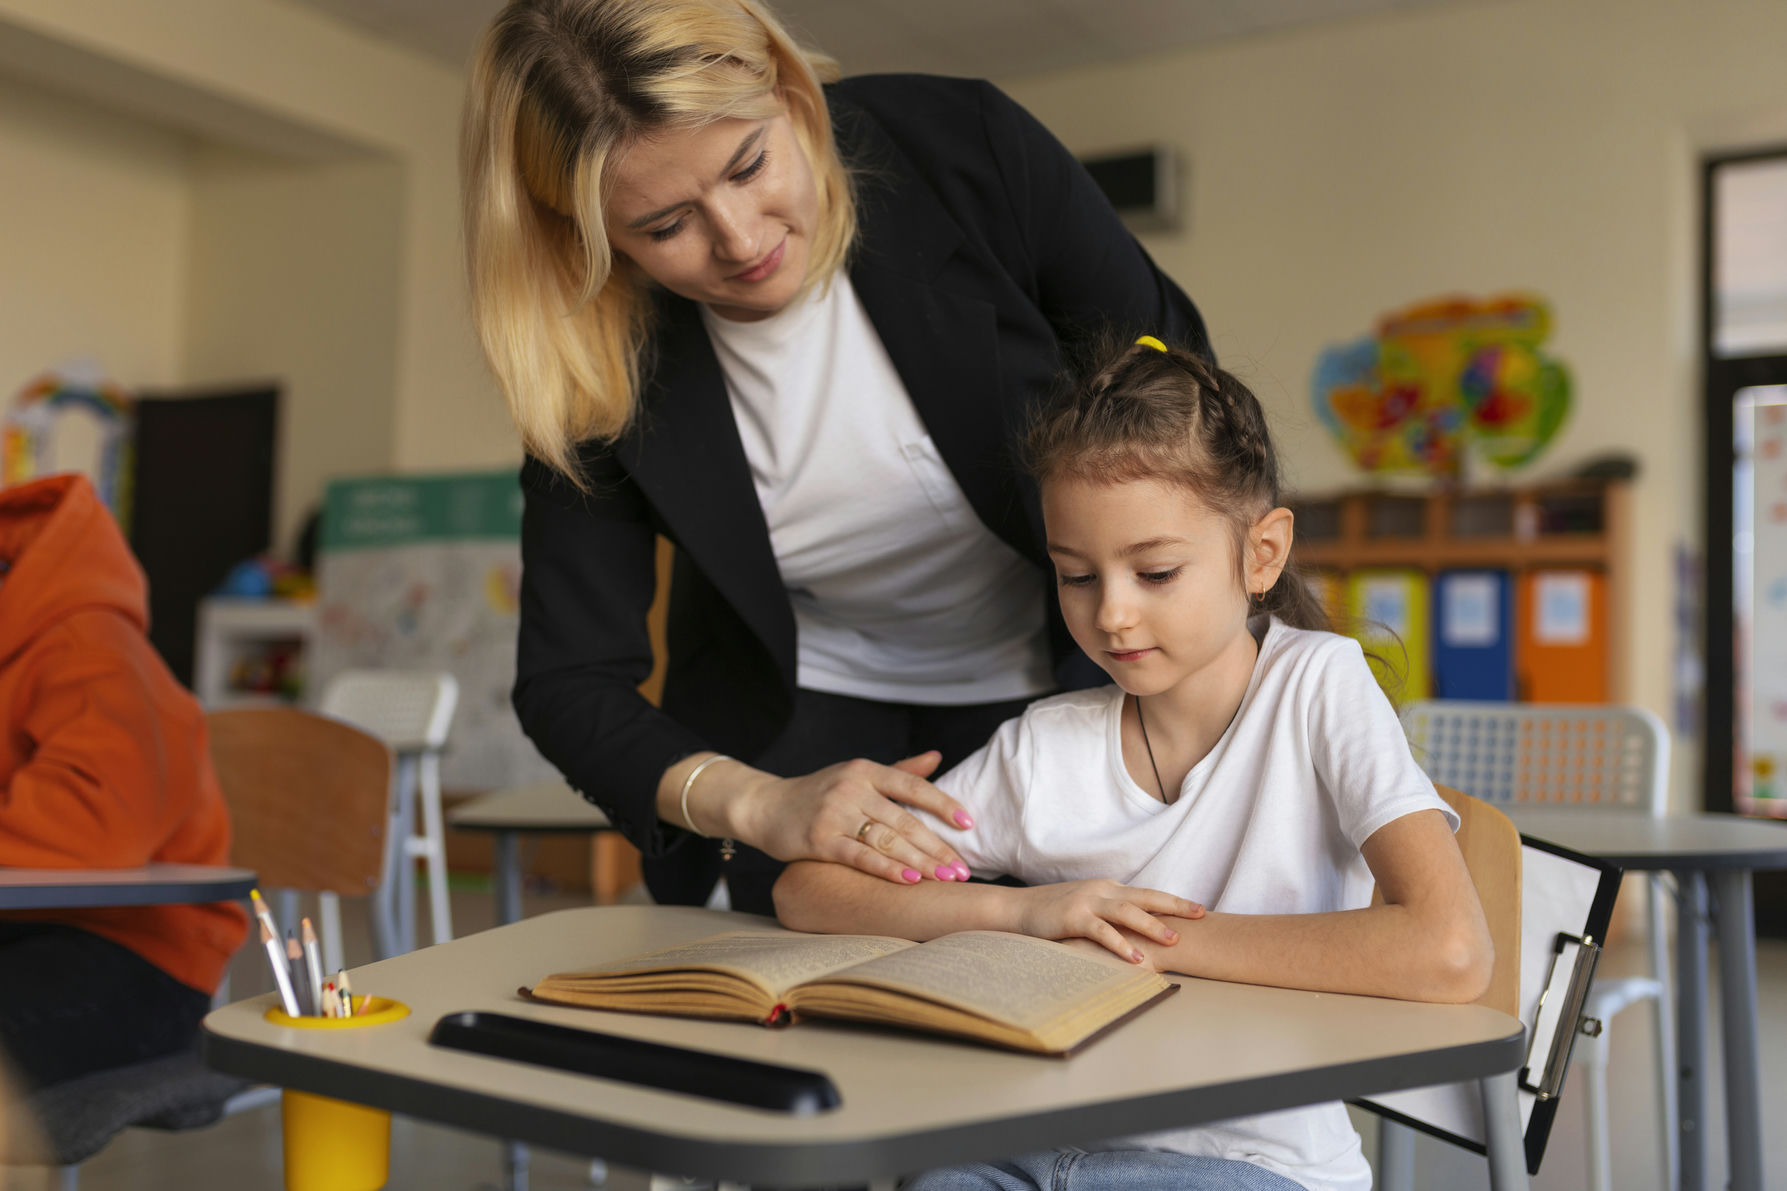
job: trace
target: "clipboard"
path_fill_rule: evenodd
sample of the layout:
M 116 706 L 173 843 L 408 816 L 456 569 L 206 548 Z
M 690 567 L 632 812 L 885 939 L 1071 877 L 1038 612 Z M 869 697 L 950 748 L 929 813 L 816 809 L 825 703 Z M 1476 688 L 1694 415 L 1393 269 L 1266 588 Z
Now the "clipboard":
M 1596 969 L 1623 873 L 1620 867 L 1523 835 L 1521 900 L 1520 1019 L 1528 1030 L 1528 1058 L 1518 1074 L 1517 1108 L 1522 1126 L 1528 1174 L 1538 1172 L 1558 1109 L 1559 1095 L 1577 1037 L 1599 1032 L 1600 1023 L 1586 1021 L 1581 1012 Z M 1357 1104 L 1379 1115 L 1480 1154 L 1486 1152 L 1479 1085 L 1469 1082 L 1408 1090 L 1359 1100 Z

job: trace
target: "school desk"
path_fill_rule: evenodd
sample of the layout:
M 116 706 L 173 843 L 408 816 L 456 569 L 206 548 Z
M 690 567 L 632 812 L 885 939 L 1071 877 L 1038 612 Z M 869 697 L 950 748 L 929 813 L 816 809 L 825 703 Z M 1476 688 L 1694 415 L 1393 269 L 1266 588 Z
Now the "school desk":
M 0 866 L 0 909 L 54 909 L 202 903 L 245 899 L 257 881 L 253 871 L 237 867 L 172 864 L 153 864 L 136 868 L 98 870 L 17 868 Z
M 1676 877 L 1678 910 L 1676 972 L 1680 1191 L 1700 1191 L 1706 1184 L 1705 1150 L 1706 1090 L 1702 1076 L 1706 1047 L 1707 954 L 1710 918 L 1717 931 L 1727 1128 L 1731 1191 L 1763 1191 L 1752 871 L 1787 869 L 1787 824 L 1716 813 L 1655 818 L 1641 813 L 1606 809 L 1576 810 L 1515 804 L 1500 805 L 1521 832 L 1634 871 L 1669 871 Z
M 935 1166 L 1463 1079 L 1482 1082 L 1489 1107 L 1493 1183 L 1500 1191 L 1527 1187 L 1515 1101 L 1515 1073 L 1524 1060 L 1524 1030 L 1516 1019 L 1480 1006 L 1443 1006 L 1195 980 L 1069 1059 L 1028 1056 L 922 1035 L 809 1021 L 778 1031 L 747 1024 L 607 1013 L 530 1003 L 516 989 L 554 972 L 685 942 L 727 929 L 774 926 L 765 918 L 694 908 L 626 905 L 559 911 L 376 963 L 352 973 L 355 991 L 395 998 L 412 1008 L 408 1018 L 372 1029 L 329 1031 L 282 1028 L 265 1021 L 270 995 L 227 1005 L 206 1017 L 203 1037 L 206 1062 L 225 1072 L 661 1173 L 783 1186 L 852 1185 Z M 841 1092 L 841 1106 L 805 1115 L 786 1114 L 430 1046 L 426 1036 L 440 1017 L 466 1010 L 484 1010 L 827 1073 Z
M 448 821 L 455 829 L 491 832 L 495 840 L 495 899 L 498 924 L 507 925 L 521 918 L 523 877 L 519 855 L 519 836 L 524 833 L 591 833 L 613 829 L 607 815 L 561 781 L 554 780 L 489 792 L 463 802 L 448 813 Z

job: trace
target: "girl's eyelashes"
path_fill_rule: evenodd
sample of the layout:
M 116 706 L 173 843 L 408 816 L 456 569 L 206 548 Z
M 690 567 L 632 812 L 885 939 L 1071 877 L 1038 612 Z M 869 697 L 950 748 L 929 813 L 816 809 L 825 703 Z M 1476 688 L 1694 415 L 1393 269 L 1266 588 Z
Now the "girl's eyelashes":
M 765 148 L 752 163 L 734 175 L 732 180 L 737 183 L 747 183 L 759 175 L 767 165 L 769 153 Z M 684 217 L 669 225 L 651 230 L 648 234 L 652 240 L 660 242 L 666 241 L 678 234 L 686 221 Z
M 1063 573 L 1058 573 L 1058 584 L 1062 587 L 1077 587 L 1089 585 L 1093 580 L 1093 576 L 1089 574 L 1070 575 Z
M 1149 583 L 1158 585 L 1168 583 L 1178 577 L 1183 569 L 1182 565 L 1168 570 L 1149 572 L 1138 572 L 1140 578 Z

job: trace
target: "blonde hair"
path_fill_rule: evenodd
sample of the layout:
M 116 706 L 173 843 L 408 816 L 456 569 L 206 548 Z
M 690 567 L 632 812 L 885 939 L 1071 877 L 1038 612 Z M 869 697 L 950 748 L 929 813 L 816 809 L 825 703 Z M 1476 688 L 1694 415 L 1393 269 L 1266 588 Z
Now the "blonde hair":
M 819 218 L 804 289 L 825 281 L 843 265 L 856 233 L 856 213 L 851 180 L 835 148 L 822 83 L 837 78 L 835 62 L 800 46 L 757 0 L 510 0 L 482 39 L 473 63 L 464 120 L 461 156 L 465 234 L 472 314 L 484 350 L 527 451 L 582 487 L 575 447 L 587 439 L 613 440 L 634 418 L 651 328 L 649 278 L 611 248 L 604 223 L 609 161 L 644 134 L 695 128 L 726 118 L 769 119 L 786 107 L 817 186 Z

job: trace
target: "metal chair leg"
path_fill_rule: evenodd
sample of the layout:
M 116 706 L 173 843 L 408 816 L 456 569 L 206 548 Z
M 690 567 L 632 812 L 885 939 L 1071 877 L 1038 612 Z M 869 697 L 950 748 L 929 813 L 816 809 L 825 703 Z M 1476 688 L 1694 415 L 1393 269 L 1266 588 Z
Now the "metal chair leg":
M 1669 956 L 1666 905 L 1672 898 L 1661 875 L 1652 874 L 1646 886 L 1649 931 L 1649 947 L 1652 975 L 1658 982 L 1659 994 L 1653 1003 L 1655 1031 L 1657 1041 L 1656 1064 L 1665 1191 L 1675 1191 L 1679 1184 L 1679 1172 L 1676 1152 L 1678 1128 L 1676 1043 L 1672 970 Z
M 1486 1148 L 1492 1191 L 1529 1191 L 1530 1183 L 1525 1160 L 1524 1141 L 1517 1102 L 1517 1078 L 1515 1073 L 1509 1072 L 1479 1080 L 1483 1104 Z
M 416 900 L 415 871 L 411 841 L 415 833 L 418 767 L 418 758 L 412 754 L 399 758 L 397 795 L 399 820 L 398 831 L 400 865 L 395 876 L 397 906 L 396 910 L 398 941 L 404 954 L 416 950 Z
M 1414 1191 L 1414 1152 L 1415 1130 L 1381 1116 L 1378 1120 L 1378 1164 L 1376 1183 L 1378 1191 Z
M 422 851 L 427 863 L 430 901 L 432 941 L 436 944 L 448 941 L 453 937 L 451 923 L 445 851 L 444 822 L 441 803 L 440 774 L 440 759 L 438 754 L 430 752 L 420 758 L 419 789 L 423 823 Z

